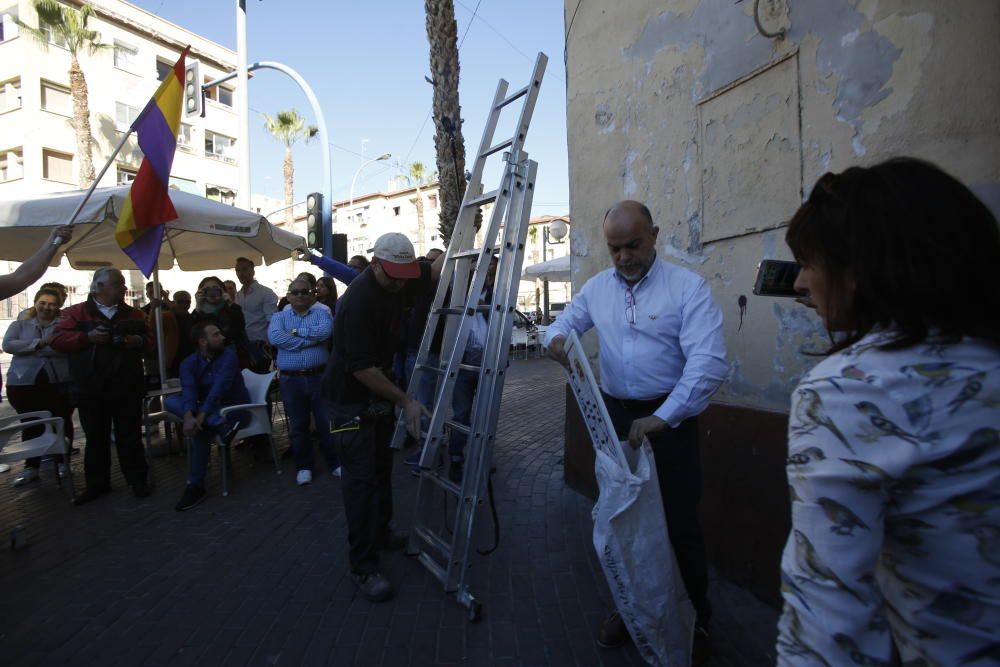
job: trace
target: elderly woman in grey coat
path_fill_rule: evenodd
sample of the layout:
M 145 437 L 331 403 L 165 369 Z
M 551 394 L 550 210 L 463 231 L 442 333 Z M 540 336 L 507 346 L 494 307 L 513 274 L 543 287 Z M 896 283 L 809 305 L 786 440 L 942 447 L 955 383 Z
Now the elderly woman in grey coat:
M 3 350 L 13 355 L 6 379 L 8 399 L 18 413 L 46 410 L 64 419 L 64 434 L 73 441 L 72 409 L 67 390 L 69 378 L 68 362 L 65 355 L 52 349 L 50 345 L 54 334 L 62 297 L 56 289 L 42 288 L 36 294 L 33 307 L 26 312 L 27 317 L 11 323 L 3 339 Z M 40 458 L 27 459 L 24 470 L 14 479 L 14 486 L 21 486 L 38 479 Z M 29 439 L 41 434 L 43 427 L 24 430 L 23 439 Z M 65 475 L 67 462 L 62 462 L 58 465 L 60 477 Z M 62 456 L 58 454 L 57 461 L 62 461 Z

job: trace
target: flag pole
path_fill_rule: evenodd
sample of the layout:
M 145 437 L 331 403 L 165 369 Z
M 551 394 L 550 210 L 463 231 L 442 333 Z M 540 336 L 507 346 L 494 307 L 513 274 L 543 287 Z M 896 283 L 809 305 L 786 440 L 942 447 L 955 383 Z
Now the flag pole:
M 115 159 L 122 149 L 125 143 L 134 131 L 131 127 L 123 135 L 99 173 L 91 184 L 84 197 L 74 212 L 70 220 L 67 224 L 70 226 L 74 225 L 83 208 L 92 195 L 95 189 Z
M 159 277 L 158 258 L 157 263 L 154 267 L 153 275 L 154 293 L 154 299 L 156 300 L 155 315 L 155 325 L 157 348 L 158 364 L 158 368 L 160 379 L 160 390 L 166 389 L 166 381 L 167 379 L 165 361 L 165 343 L 163 335 L 162 308 L 162 297 L 160 287 Z

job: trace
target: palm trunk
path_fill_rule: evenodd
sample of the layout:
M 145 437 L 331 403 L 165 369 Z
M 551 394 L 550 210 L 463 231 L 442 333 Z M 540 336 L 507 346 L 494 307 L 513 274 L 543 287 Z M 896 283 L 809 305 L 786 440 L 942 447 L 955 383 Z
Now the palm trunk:
M 291 207 L 294 202 L 294 166 L 291 146 L 286 146 L 283 167 L 285 204 L 287 207 L 285 214 L 285 219 L 289 229 L 292 229 L 294 222 L 294 212 Z
M 417 237 L 418 243 L 422 246 L 426 246 L 425 233 L 425 225 L 424 206 L 419 184 L 416 188 L 416 193 L 415 204 L 417 219 Z M 421 253 L 425 255 L 429 247 L 424 247 Z
M 453 0 L 425 0 L 426 27 L 430 49 L 430 67 L 434 83 L 433 106 L 435 134 L 436 162 L 439 174 L 440 230 L 445 244 L 449 241 L 458 216 L 465 188 L 465 153 L 464 140 L 461 129 L 461 110 L 459 102 L 459 64 L 457 42 L 457 24 L 455 18 Z M 445 131 L 445 124 L 452 124 L 452 132 Z
M 71 66 L 69 71 L 73 106 L 73 119 L 72 124 L 75 131 L 77 144 L 77 153 L 79 160 L 79 176 L 78 181 L 81 188 L 88 188 L 95 178 L 95 172 L 92 159 L 92 134 L 89 113 L 88 88 L 84 74 L 74 53 L 71 57 Z

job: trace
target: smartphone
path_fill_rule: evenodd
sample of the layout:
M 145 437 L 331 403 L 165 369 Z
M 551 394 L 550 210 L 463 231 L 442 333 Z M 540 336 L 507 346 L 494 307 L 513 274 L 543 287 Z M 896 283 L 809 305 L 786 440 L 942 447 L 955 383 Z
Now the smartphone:
M 794 284 L 800 269 L 800 265 L 793 261 L 767 259 L 760 262 L 753 290 L 753 294 L 760 296 L 783 297 L 798 297 L 802 295 L 794 290 Z

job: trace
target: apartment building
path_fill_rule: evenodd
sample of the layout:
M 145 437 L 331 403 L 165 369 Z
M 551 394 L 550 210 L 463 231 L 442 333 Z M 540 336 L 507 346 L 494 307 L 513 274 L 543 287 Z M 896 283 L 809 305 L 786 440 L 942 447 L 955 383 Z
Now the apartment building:
M 38 25 L 30 0 L 0 0 L 0 196 L 25 196 L 77 188 L 79 164 L 75 134 L 71 124 L 73 110 L 69 78 L 70 54 L 54 37 L 44 46 L 16 25 L 15 18 L 29 25 Z M 100 34 L 100 43 L 107 46 L 92 54 L 83 52 L 77 55 L 87 81 L 95 170 L 99 170 L 187 44 L 192 46 L 190 58 L 200 62 L 201 75 L 207 82 L 235 69 L 236 53 L 122 0 L 92 0 L 95 12 L 88 25 Z M 174 188 L 228 202 L 234 201 L 238 179 L 237 151 L 238 129 L 235 88 L 223 85 L 212 90 L 207 101 L 205 117 L 184 118 L 170 182 Z M 143 154 L 131 138 L 98 185 L 128 184 L 135 177 Z

